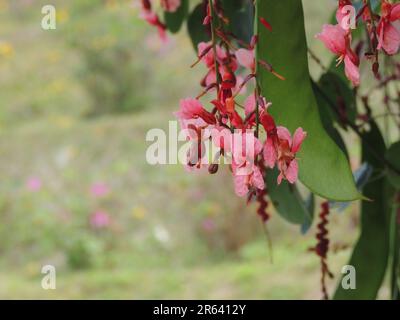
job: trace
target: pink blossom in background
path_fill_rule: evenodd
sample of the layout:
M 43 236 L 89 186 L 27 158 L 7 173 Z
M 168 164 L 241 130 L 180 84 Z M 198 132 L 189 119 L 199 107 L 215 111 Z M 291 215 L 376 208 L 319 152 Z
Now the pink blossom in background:
M 104 211 L 98 210 L 91 214 L 89 220 L 91 226 L 96 229 L 99 229 L 108 227 L 110 223 L 110 218 L 108 213 Z
M 209 218 L 207 218 L 203 220 L 202 225 L 203 230 L 207 232 L 212 232 L 215 228 L 216 227 L 214 222 L 213 219 Z
M 32 192 L 36 192 L 40 190 L 42 187 L 42 182 L 40 178 L 34 177 L 30 177 L 26 182 L 26 186 L 28 190 Z
M 91 195 L 95 197 L 102 197 L 108 194 L 109 194 L 110 190 L 109 186 L 106 184 L 101 182 L 99 183 L 95 183 L 91 186 L 90 191 Z

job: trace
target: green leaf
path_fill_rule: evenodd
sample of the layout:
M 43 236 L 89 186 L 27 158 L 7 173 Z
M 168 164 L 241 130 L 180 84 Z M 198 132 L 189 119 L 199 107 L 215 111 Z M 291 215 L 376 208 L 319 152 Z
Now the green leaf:
M 173 33 L 175 33 L 179 31 L 188 13 L 189 5 L 189 0 L 181 0 L 181 4 L 177 10 L 177 11 L 170 13 L 172 12 L 166 12 L 165 10 L 164 16 L 164 20 L 168 30 Z
M 397 217 L 398 204 L 392 209 L 391 232 L 390 248 L 391 256 L 391 280 L 390 278 L 391 284 L 391 296 L 393 300 L 400 300 L 400 225 L 397 221 L 398 215 Z
M 301 225 L 300 230 L 303 235 L 307 233 L 309 230 L 311 228 L 314 217 L 315 205 L 315 197 L 313 193 L 310 193 L 305 202 L 306 207 L 311 216 L 311 220 L 307 221 L 306 221 Z
M 187 25 L 189 35 L 195 50 L 197 51 L 197 45 L 201 42 L 207 42 L 211 40 L 211 36 L 207 29 L 203 24 L 204 19 L 206 15 L 206 8 L 203 3 L 199 3 L 195 8 L 188 18 Z
M 301 0 L 258 0 L 257 5 L 258 16 L 264 18 L 272 25 L 273 31 L 269 31 L 259 22 L 259 42 L 257 48 L 257 57 L 272 64 L 276 71 L 284 76 L 287 80 L 281 81 L 265 70 L 258 68 L 259 77 L 262 94 L 274 104 L 270 110 L 278 125 L 283 125 L 293 132 L 297 127 L 301 127 L 308 133 L 299 155 L 299 178 L 312 192 L 325 198 L 335 200 L 348 201 L 362 198 L 356 188 L 350 167 L 345 155 L 330 138 L 325 131 L 321 122 L 318 108 L 309 77 L 306 36 L 304 26 L 304 18 Z
M 347 149 L 345 143 L 338 130 L 334 126 L 333 121 L 334 123 L 334 116 L 328 101 L 327 102 L 328 97 L 316 83 L 312 83 L 313 90 L 315 95 L 319 111 L 321 121 L 324 128 L 327 133 L 330 137 L 342 151 L 346 156 L 348 158 L 349 158 Z
M 253 4 L 251 0 L 223 0 L 222 5 L 224 12 L 225 16 L 229 19 L 229 23 L 228 28 L 233 34 L 236 38 L 248 44 L 250 43 L 253 32 L 254 12 L 254 8 Z
M 385 157 L 399 172 L 400 170 L 400 141 L 391 145 L 386 154 Z M 388 179 L 392 184 L 395 188 L 400 189 L 400 175 L 396 172 L 389 168 L 387 168 L 388 172 Z
M 341 285 L 340 280 L 334 299 L 375 299 L 384 278 L 388 262 L 389 252 L 390 212 L 391 212 L 390 203 L 393 193 L 392 189 L 387 181 L 386 177 L 381 175 L 383 168 L 382 163 L 375 158 L 371 151 L 371 146 L 380 154 L 385 154 L 385 144 L 379 129 L 374 122 L 371 122 L 371 130 L 363 135 L 362 155 L 363 161 L 371 164 L 374 168 L 373 176 L 380 178 L 372 178 L 363 189 L 364 195 L 373 201 L 363 201 L 361 208 L 361 233 L 348 264 L 354 266 L 356 271 L 356 289 L 352 290 L 345 290 Z
M 282 217 L 289 222 L 295 224 L 303 224 L 308 225 L 312 223 L 313 213 L 307 207 L 306 202 L 302 198 L 296 186 L 290 184 L 286 181 L 282 181 L 281 185 L 278 186 L 277 179 L 279 172 L 275 167 L 275 169 L 267 171 L 266 180 L 268 187 L 268 193 L 272 201 L 275 208 Z M 309 207 L 313 209 L 313 206 Z
M 352 123 L 354 123 L 356 118 L 357 113 L 356 106 L 356 99 L 355 95 L 353 91 L 349 86 L 349 82 L 343 80 L 343 78 L 339 76 L 335 73 L 329 71 L 320 77 L 319 84 L 320 87 L 331 102 L 332 105 L 336 107 L 338 111 Z M 341 124 L 340 118 L 337 113 L 332 110 L 330 110 L 331 115 L 333 116 L 337 123 Z

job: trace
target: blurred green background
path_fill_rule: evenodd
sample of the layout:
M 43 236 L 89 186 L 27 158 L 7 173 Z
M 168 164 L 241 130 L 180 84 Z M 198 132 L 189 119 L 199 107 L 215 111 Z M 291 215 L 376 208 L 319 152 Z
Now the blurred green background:
M 197 95 L 199 80 L 204 71 L 201 66 L 194 69 L 188 68 L 195 58 L 192 47 L 184 32 L 162 45 L 155 31 L 138 18 L 138 8 L 123 0 L 55 0 L 51 1 L 19 0 L 0 0 L 0 289 L 0 298 L 111 299 L 181 298 L 194 299 L 241 299 L 320 298 L 319 281 L 319 259 L 306 250 L 315 244 L 314 229 L 304 236 L 297 227 L 291 226 L 274 214 L 269 226 L 273 243 L 272 264 L 264 231 L 252 205 L 248 206 L 234 195 L 230 174 L 226 168 L 215 176 L 187 174 L 181 165 L 151 166 L 145 162 L 146 132 L 152 128 L 167 128 L 181 97 Z M 350 249 L 338 249 L 352 244 L 357 235 L 357 216 L 353 207 L 345 213 L 332 215 L 330 227 L 334 250 L 329 258 L 332 269 L 337 276 L 350 255 Z M 331 57 L 312 37 L 331 14 L 328 1 L 305 0 L 308 33 L 311 46 L 327 63 Z M 57 29 L 45 31 L 40 27 L 42 6 L 50 3 L 57 8 Z M 44 290 L 41 286 L 41 267 L 50 263 L 57 268 L 57 290 Z M 312 75 L 318 75 L 319 67 L 312 65 Z M 328 282 L 332 291 L 336 280 Z M 388 295 L 385 288 L 380 296 Z M 354 156 L 359 150 L 351 150 Z

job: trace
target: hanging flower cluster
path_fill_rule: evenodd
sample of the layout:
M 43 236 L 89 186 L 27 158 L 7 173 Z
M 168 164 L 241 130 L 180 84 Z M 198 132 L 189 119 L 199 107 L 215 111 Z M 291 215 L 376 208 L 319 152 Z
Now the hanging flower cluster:
M 297 129 L 293 137 L 287 128 L 276 125 L 273 116 L 268 112 L 271 105 L 265 97 L 261 96 L 257 85 L 256 62 L 254 51 L 257 41 L 257 35 L 253 36 L 250 44 L 241 44 L 243 48 L 237 48 L 234 38 L 222 27 L 216 28 L 215 20 L 219 19 L 220 24 L 227 23 L 222 9 L 211 1 L 208 3 L 207 14 L 203 24 L 210 27 L 213 39 L 210 43 L 201 42 L 198 46 L 198 59 L 193 66 L 200 62 L 206 66 L 207 72 L 200 82 L 204 89 L 198 97 L 181 100 L 179 112 L 174 113 L 180 122 L 182 130 L 187 130 L 187 137 L 191 144 L 187 156 L 187 166 L 189 170 L 194 170 L 208 167 L 208 171 L 213 174 L 217 172 L 220 157 L 229 158 L 236 194 L 241 197 L 246 196 L 260 199 L 261 208 L 266 208 L 266 203 L 262 193 L 266 188 L 264 179 L 266 172 L 266 168 L 274 168 L 276 165 L 280 172 L 277 183 L 286 180 L 292 183 L 296 182 L 298 175 L 298 165 L 296 156 L 306 135 L 302 128 Z M 210 141 L 219 151 L 210 164 L 206 151 L 206 146 Z M 259 65 L 266 68 L 280 79 L 283 79 L 267 62 L 260 60 Z M 244 106 L 240 102 L 240 97 L 246 93 L 250 86 L 254 87 L 251 94 L 244 100 Z M 199 99 L 212 94 L 215 97 L 208 99 L 208 104 L 203 104 Z M 265 137 L 262 141 L 260 137 L 262 128 Z M 267 220 L 266 215 L 260 212 L 260 216 Z M 264 19 L 263 24 L 271 28 Z
M 393 55 L 398 52 L 400 45 L 400 33 L 394 23 L 400 19 L 400 3 L 392 4 L 387 0 L 382 0 L 381 7 L 381 16 L 376 15 L 372 10 L 370 1 L 365 1 L 359 12 L 354 18 L 354 20 L 361 20 L 365 23 L 368 35 L 370 45 L 369 52 L 365 53 L 366 57 L 373 60 L 373 72 L 377 75 L 379 70 L 378 53 L 382 52 L 388 55 Z M 352 12 L 356 12 L 351 0 L 339 0 L 336 15 L 337 25 L 325 24 L 321 33 L 317 34 L 316 37 L 323 42 L 326 47 L 333 53 L 338 56 L 338 65 L 344 62 L 346 77 L 357 87 L 360 83 L 360 76 L 359 67 L 360 63 L 359 54 L 352 49 L 352 27 L 350 24 Z
M 197 58 L 192 67 L 202 64 L 206 70 L 200 81 L 201 91 L 197 96 L 182 99 L 175 115 L 188 142 L 185 162 L 187 171 L 207 171 L 211 174 L 216 174 L 221 164 L 229 164 L 236 195 L 258 202 L 257 214 L 265 224 L 269 219 L 268 204 L 273 202 L 277 211 L 286 217 L 286 210 L 296 214 L 304 208 L 304 219 L 296 218 L 296 223 L 302 223 L 302 231 L 311 227 L 309 202 L 314 204 L 313 193 L 329 197 L 330 192 L 318 193 L 319 186 L 308 185 L 312 192 L 306 202 L 295 187 L 275 189 L 269 178 L 274 174 L 278 185 L 285 180 L 290 184 L 297 182 L 299 169 L 298 154 L 307 135 L 301 127 L 292 132 L 277 123 L 271 108 L 279 107 L 279 101 L 269 101 L 260 85 L 260 74 L 271 73 L 279 81 L 285 81 L 284 77 L 275 71 L 272 65 L 263 59 L 270 54 L 273 62 L 281 51 L 275 50 L 268 51 L 268 46 L 258 46 L 258 40 L 280 46 L 281 34 L 272 35 L 270 39 L 259 39 L 258 28 L 265 28 L 271 32 L 286 31 L 288 24 L 294 21 L 292 13 L 271 25 L 261 15 L 271 10 L 271 19 L 275 19 L 283 1 L 263 0 L 238 2 L 234 11 L 227 0 L 201 0 L 188 16 L 187 26 L 190 37 L 197 50 Z M 368 141 L 366 123 L 380 128 L 374 122 L 379 117 L 392 118 L 396 127 L 400 129 L 398 109 L 399 90 L 391 90 L 391 84 L 400 79 L 400 64 L 391 57 L 400 50 L 400 3 L 388 0 L 338 0 L 335 14 L 336 24 L 325 24 L 317 37 L 337 58 L 337 66 L 343 65 L 345 74 L 355 88 L 360 85 L 360 57 L 370 61 L 377 83 L 369 90 L 353 90 L 321 63 L 320 59 L 308 48 L 309 54 L 325 73 L 319 80 L 313 79 L 314 94 L 319 93 L 322 101 L 315 105 L 323 115 L 326 107 L 335 113 L 331 117 L 333 129 L 335 120 L 344 130 L 351 129 L 364 141 Z M 155 1 L 141 0 L 141 17 L 157 28 L 161 38 L 166 39 L 166 30 L 176 32 L 176 25 L 182 24 L 188 3 L 183 0 L 161 0 L 155 5 L 169 13 L 163 22 L 154 10 Z M 319 257 L 321 266 L 321 287 L 324 299 L 328 299 L 327 279 L 333 277 L 328 267 L 327 261 L 330 245 L 328 230 L 328 218 L 335 202 L 324 201 L 321 205 L 316 235 L 317 243 L 311 250 Z M 377 116 L 370 106 L 370 98 L 376 89 L 384 93 L 382 103 L 386 113 Z M 374 152 L 374 146 L 370 146 L 364 150 L 378 161 L 398 174 L 397 167 L 380 151 Z M 297 34 L 291 39 L 286 39 L 291 46 L 281 46 L 292 51 L 289 58 L 298 58 Z M 307 74 L 308 63 L 296 60 L 293 65 L 301 65 L 299 75 Z M 300 208 L 284 208 L 283 204 L 291 200 L 300 202 Z M 293 90 L 300 76 L 292 77 L 285 85 Z M 365 171 L 356 179 L 358 184 L 368 175 Z M 322 122 L 321 131 L 313 131 L 313 137 L 318 138 L 318 132 L 323 136 Z M 256 23 L 254 35 L 252 23 L 254 16 L 255 9 Z M 280 106 L 286 109 L 292 111 L 292 104 Z M 313 155 L 317 158 L 320 149 L 315 148 Z M 384 60 L 384 68 L 380 69 L 379 62 Z M 297 2 L 297 10 L 301 11 L 301 2 Z M 334 193 L 333 198 L 344 198 Z M 303 115 L 303 110 L 297 110 L 297 114 Z M 370 169 L 382 171 L 382 167 Z M 302 55 L 307 55 L 303 46 Z M 296 25 L 302 27 L 303 20 Z M 289 8 L 290 0 L 285 0 Z M 364 38 L 359 31 L 365 32 Z M 324 166 L 319 172 L 330 166 Z M 388 151 L 395 148 L 395 143 Z M 331 158 L 338 159 L 326 153 Z

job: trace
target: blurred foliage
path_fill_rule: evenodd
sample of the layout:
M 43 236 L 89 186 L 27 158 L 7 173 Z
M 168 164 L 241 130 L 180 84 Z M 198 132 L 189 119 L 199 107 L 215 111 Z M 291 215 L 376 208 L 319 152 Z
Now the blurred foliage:
M 97 115 L 116 112 L 118 113 L 138 110 L 148 106 L 149 98 L 149 92 L 143 84 L 149 82 L 149 76 L 146 65 L 142 59 L 138 57 L 139 32 L 134 32 L 131 16 L 123 7 L 110 10 L 102 10 L 102 1 L 94 1 L 88 2 L 84 1 L 78 3 L 74 11 L 78 14 L 68 28 L 68 35 L 72 46 L 80 55 L 83 65 L 79 72 L 79 78 L 82 82 L 91 100 L 91 104 L 88 115 Z M 80 18 L 84 11 L 84 19 Z

